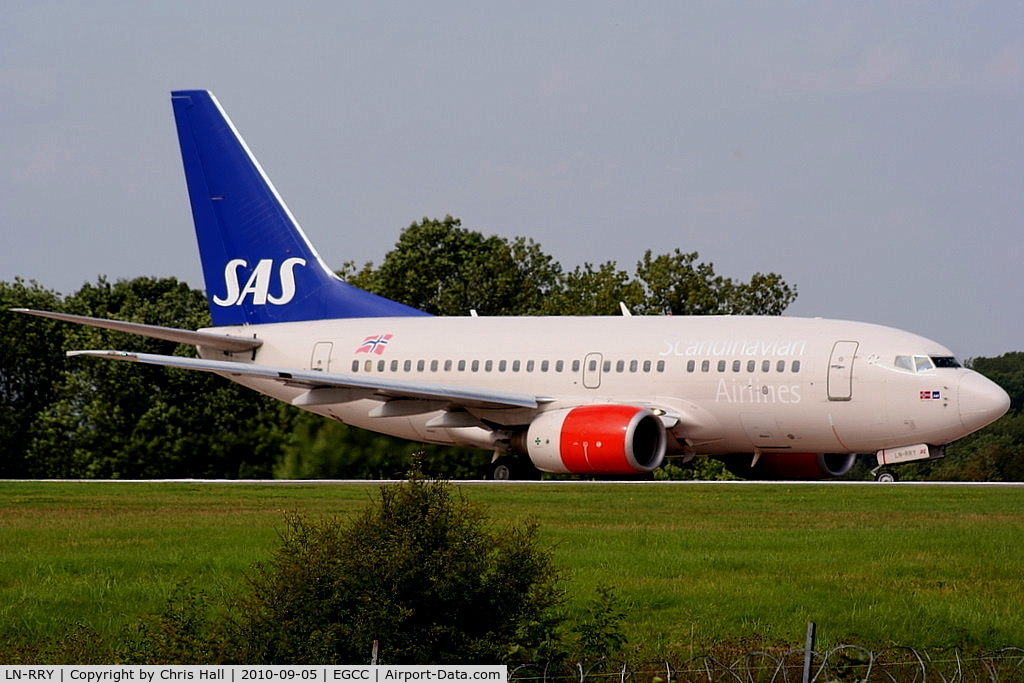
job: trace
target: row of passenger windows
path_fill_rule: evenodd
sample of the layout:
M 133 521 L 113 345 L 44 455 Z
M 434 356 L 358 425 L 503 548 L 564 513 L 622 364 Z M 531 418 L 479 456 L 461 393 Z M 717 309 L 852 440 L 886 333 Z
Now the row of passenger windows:
M 410 359 L 402 361 L 369 360 L 361 361 L 357 359 L 352 361 L 351 372 L 396 372 L 401 371 L 412 372 L 414 367 L 417 372 L 426 372 L 428 367 L 430 372 L 450 372 L 454 370 L 460 372 L 509 372 L 517 373 L 523 371 L 530 373 L 538 371 L 542 373 L 552 372 L 561 373 L 565 371 L 567 362 L 562 360 L 551 361 L 489 360 L 447 360 L 443 361 L 435 360 L 427 361 L 422 359 L 414 361 Z M 619 360 L 615 362 L 605 360 L 602 365 L 603 372 L 611 372 L 613 368 L 617 373 L 636 373 L 665 372 L 665 361 L 637 360 Z M 568 364 L 572 373 L 578 373 L 581 368 L 581 360 L 575 360 Z M 593 359 L 588 361 L 588 372 L 598 371 L 598 361 Z
M 752 374 L 758 370 L 758 360 L 748 360 L 745 364 L 745 371 Z M 732 360 L 731 365 L 732 372 L 739 373 L 744 370 L 744 362 L 740 360 Z M 763 359 L 760 363 L 760 372 L 767 373 L 772 372 L 772 361 Z M 777 360 L 775 364 L 775 372 L 782 373 L 787 372 L 787 364 L 785 360 Z M 718 360 L 716 366 L 717 372 L 725 373 L 730 366 L 727 360 Z M 706 373 L 711 371 L 712 361 L 703 359 L 700 363 L 700 371 Z M 801 364 L 800 360 L 793 360 L 789 365 L 789 372 L 796 373 L 800 372 Z M 686 367 L 688 373 L 696 372 L 698 366 L 696 360 L 688 360 Z

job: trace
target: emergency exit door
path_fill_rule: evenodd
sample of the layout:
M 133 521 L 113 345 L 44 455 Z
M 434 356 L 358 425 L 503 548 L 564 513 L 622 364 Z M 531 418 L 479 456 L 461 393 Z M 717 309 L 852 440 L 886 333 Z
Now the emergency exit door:
M 584 360 L 582 380 L 585 388 L 594 389 L 599 388 L 601 383 L 601 377 L 603 356 L 599 353 L 588 353 Z
M 834 344 L 829 363 L 827 387 L 829 401 L 848 401 L 852 399 L 852 389 L 853 365 L 859 343 L 854 341 L 838 341 Z

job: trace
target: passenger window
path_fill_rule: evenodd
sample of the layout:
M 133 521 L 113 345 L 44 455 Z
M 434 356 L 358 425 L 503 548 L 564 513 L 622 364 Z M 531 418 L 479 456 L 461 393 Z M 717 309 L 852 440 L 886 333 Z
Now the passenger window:
M 541 372 L 545 372 L 545 373 L 549 371 L 549 361 L 545 360 L 541 362 L 540 368 Z
M 611 362 L 610 360 L 606 360 L 603 364 L 603 372 L 607 373 L 611 371 Z
M 651 371 L 652 366 L 652 362 L 649 360 L 645 360 L 643 363 L 643 372 L 647 373 Z
M 535 366 L 535 361 L 531 360 L 527 362 L 526 367 L 526 372 L 530 373 L 534 372 Z
M 364 371 L 367 372 L 371 372 L 373 367 L 373 363 L 371 360 L 367 360 L 364 364 Z
M 516 360 L 512 362 L 512 372 L 519 372 L 521 368 L 521 361 L 517 360 Z
M 507 368 L 507 361 L 505 360 L 501 360 L 500 362 L 499 360 L 498 368 L 499 372 L 505 372 Z
M 752 360 L 750 360 L 747 364 L 747 372 L 749 373 L 753 373 L 756 369 L 756 361 Z
M 411 371 L 412 367 L 412 361 L 410 360 L 405 360 L 403 365 L 403 369 L 406 373 L 407 372 Z
M 437 360 L 432 360 L 430 366 L 431 373 L 432 372 L 437 372 L 439 367 L 439 361 Z
M 781 360 L 777 361 L 776 372 L 781 373 L 785 372 L 785 361 Z
M 352 365 L 352 372 L 358 372 L 359 370 L 359 361 L 357 360 L 353 360 Z
M 453 361 L 451 360 L 446 360 L 444 364 L 444 371 L 449 373 L 452 369 L 453 365 Z
M 458 362 L 458 371 L 462 372 L 466 370 L 466 362 L 465 360 L 461 360 L 459 361 Z
M 791 368 L 793 373 L 799 373 L 800 371 L 801 366 L 801 362 L 798 360 L 796 360 L 792 362 Z
M 665 368 L 665 361 L 660 359 L 657 363 L 656 369 L 658 373 L 664 372 Z
M 772 363 L 768 360 L 764 360 L 762 363 L 762 373 L 766 373 L 770 372 L 771 364 Z
M 638 361 L 636 360 L 631 360 L 630 363 L 629 367 L 629 371 L 632 373 L 636 373 L 638 369 Z M 692 372 L 692 368 L 690 371 Z
M 564 361 L 560 360 L 556 361 L 555 368 L 555 372 L 560 373 L 564 370 Z M 578 372 L 580 367 L 580 361 L 576 360 L 577 361 L 573 361 L 572 368 L 573 372 Z
M 493 361 L 488 359 L 485 363 L 484 368 L 486 372 L 491 372 L 493 369 Z
M 705 373 L 706 373 L 710 371 L 710 361 L 708 360 L 703 360 L 701 366 L 701 371 Z
M 393 360 L 392 359 L 390 368 L 391 372 L 397 372 L 399 368 L 399 361 L 397 360 Z
M 732 371 L 735 372 L 740 372 L 741 368 L 741 361 L 737 360 L 735 360 L 734 362 L 733 360 Z
M 726 370 L 726 361 L 722 360 L 719 360 L 717 366 L 717 371 L 720 373 L 724 373 Z
M 616 373 L 620 373 L 624 372 L 625 368 L 625 361 L 623 360 L 618 360 L 616 363 Z
M 378 372 L 383 372 L 385 369 L 385 362 L 384 360 L 380 360 L 379 362 L 378 360 Z
M 689 360 L 687 363 L 687 372 L 692 373 L 694 372 L 696 368 L 696 364 L 694 360 Z

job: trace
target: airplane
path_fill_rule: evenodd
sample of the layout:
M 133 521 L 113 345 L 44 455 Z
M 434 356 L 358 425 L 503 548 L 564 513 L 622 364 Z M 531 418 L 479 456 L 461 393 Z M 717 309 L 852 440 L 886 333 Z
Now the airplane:
M 494 479 L 538 478 L 543 473 L 620 476 L 647 475 L 671 458 L 685 463 L 700 455 L 716 458 L 740 478 L 775 480 L 818 480 L 846 475 L 858 454 L 875 454 L 877 479 L 894 480 L 890 466 L 942 457 L 946 445 L 998 419 L 1009 409 L 1009 396 L 1000 386 L 960 364 L 948 348 L 915 334 L 875 324 L 815 318 L 760 316 L 630 316 L 582 317 L 438 317 L 359 289 L 339 278 L 320 257 L 212 92 L 182 89 L 171 97 L 213 326 L 196 331 L 24 309 L 19 312 L 195 345 L 198 358 L 103 350 L 69 351 L 68 356 L 90 356 L 214 373 L 295 406 L 358 427 L 419 442 L 493 450 L 488 476 Z

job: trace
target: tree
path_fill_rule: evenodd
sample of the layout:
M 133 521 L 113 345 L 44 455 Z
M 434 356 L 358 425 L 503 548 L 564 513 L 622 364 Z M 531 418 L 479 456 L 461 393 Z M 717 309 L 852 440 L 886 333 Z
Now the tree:
M 442 221 L 425 219 L 411 225 L 403 231 L 395 248 L 386 255 L 378 270 L 364 269 L 357 283 L 375 293 L 436 315 L 468 315 L 475 310 L 481 315 L 525 315 L 538 312 L 547 294 L 557 283 L 560 268 L 533 241 L 519 238 L 510 242 L 497 236 L 486 237 L 479 232 L 462 228 L 460 220 L 447 215 Z
M 57 311 L 61 306 L 59 295 L 36 284 L 17 279 L 12 283 L 0 282 L 0 402 L 0 478 L 9 478 L 31 476 L 26 456 L 32 437 L 30 427 L 55 399 L 57 385 L 65 364 L 63 336 L 64 326 L 54 322 L 7 311 L 14 306 Z
M 619 269 L 615 262 L 607 262 L 596 267 L 588 262 L 563 275 L 560 280 L 560 285 L 545 301 L 543 312 L 549 315 L 620 315 L 620 302 L 625 304 L 632 311 L 646 308 L 645 294 L 642 284 L 632 279 L 626 271 Z
M 32 438 L 26 454 L 26 471 L 30 476 L 45 477 L 122 478 L 269 476 L 293 415 L 298 411 L 212 375 L 133 364 L 111 363 L 83 358 L 65 360 L 49 405 L 37 413 L 31 427 Z M 101 278 L 65 300 L 63 308 L 72 313 L 193 329 L 210 325 L 203 294 L 173 279 L 139 278 L 112 284 Z M 62 344 L 67 348 L 129 349 L 152 353 L 194 355 L 193 348 L 164 341 L 89 327 L 59 324 L 63 330 Z
M 780 315 L 796 298 L 796 288 L 786 284 L 779 275 L 755 273 L 749 282 L 739 282 L 715 274 L 713 264 L 699 262 L 697 252 L 685 253 L 676 248 L 673 253 L 654 256 L 649 249 L 637 266 L 636 277 L 643 285 L 646 296 L 645 314 L 701 315 L 727 314 L 734 315 Z
M 406 228 L 378 269 L 367 263 L 360 271 L 347 263 L 342 275 L 357 286 L 436 315 L 467 315 L 471 310 L 483 315 L 619 315 L 621 301 L 635 314 L 702 315 L 706 314 L 779 315 L 796 299 L 796 290 L 776 274 L 755 273 L 746 283 L 717 275 L 711 263 L 700 262 L 697 252 L 655 255 L 648 249 L 632 277 L 611 260 L 596 267 L 588 262 L 567 273 L 534 241 L 520 238 L 511 241 L 464 228 L 460 220 L 447 215 L 443 220 L 425 219 Z

